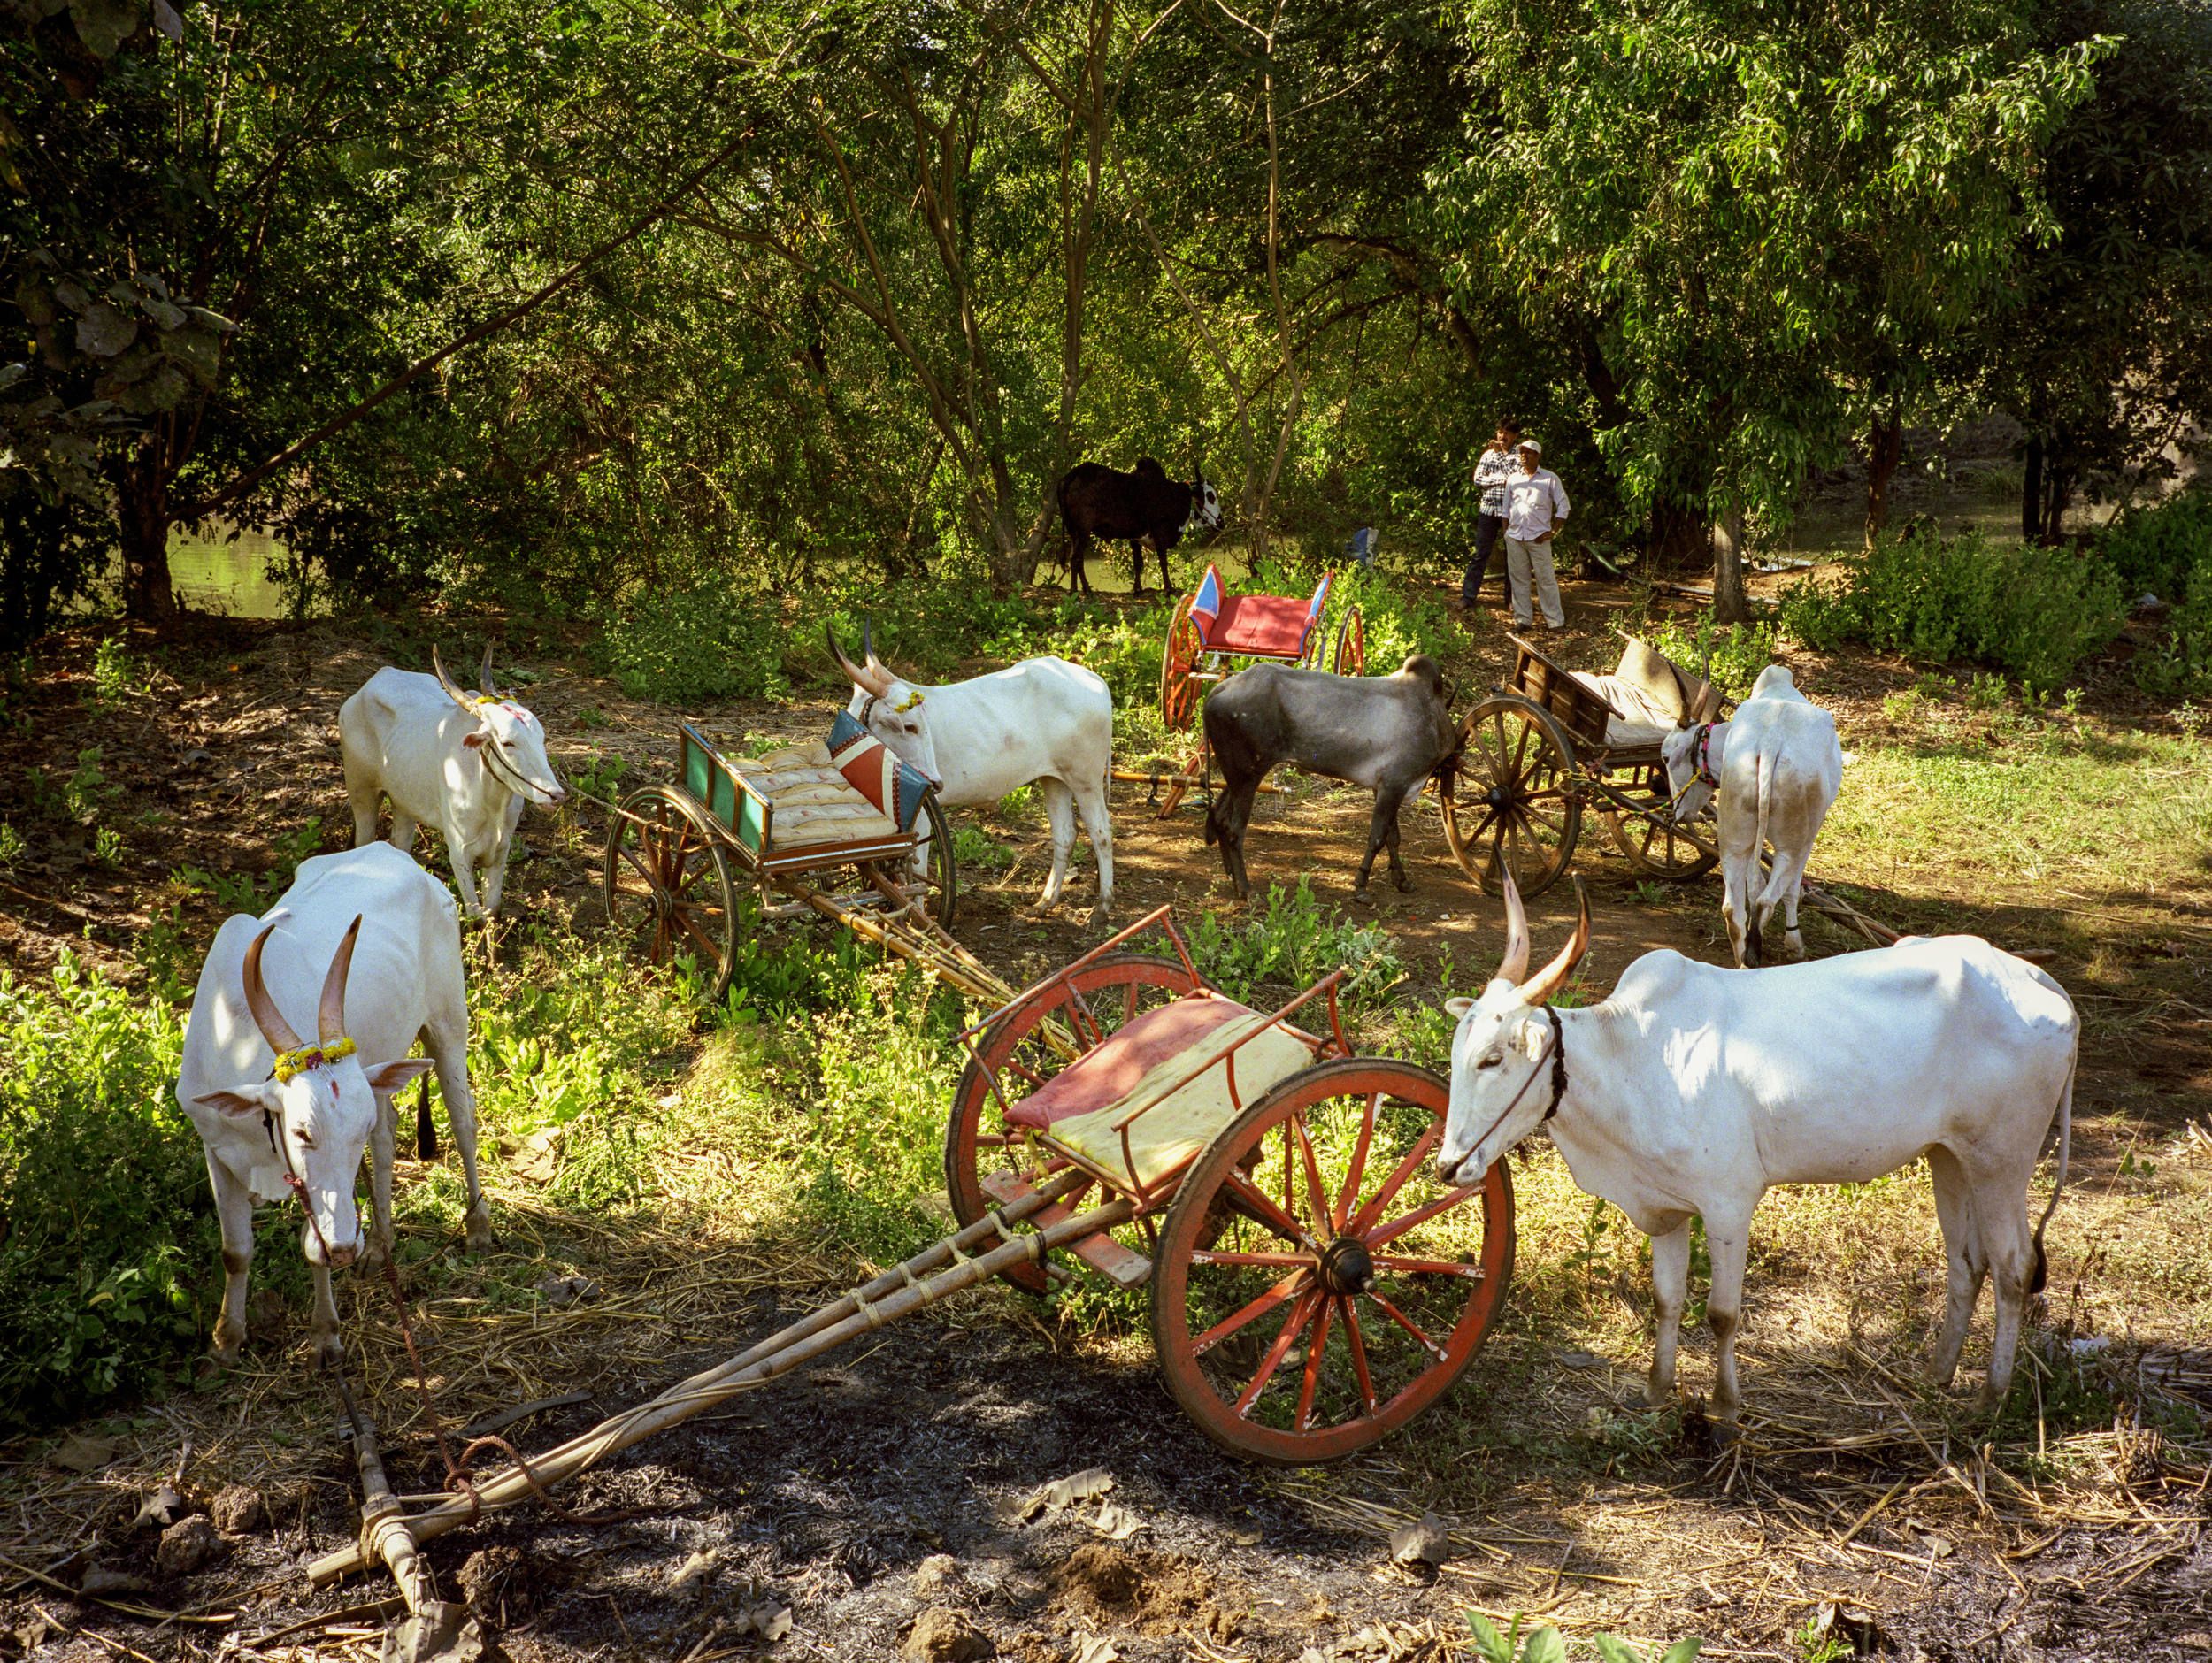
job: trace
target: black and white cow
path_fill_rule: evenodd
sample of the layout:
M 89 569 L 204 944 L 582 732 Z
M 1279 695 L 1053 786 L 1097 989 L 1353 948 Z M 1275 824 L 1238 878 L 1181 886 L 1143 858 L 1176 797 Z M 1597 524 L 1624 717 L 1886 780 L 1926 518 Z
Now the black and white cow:
M 1135 563 L 1133 594 L 1142 594 L 1142 556 L 1148 547 L 1158 554 L 1162 591 L 1172 594 L 1166 556 L 1193 525 L 1218 526 L 1222 517 L 1217 492 L 1200 473 L 1188 485 L 1171 480 L 1157 460 L 1141 457 L 1133 473 L 1124 473 L 1094 462 L 1080 463 L 1062 477 L 1056 491 L 1070 546 L 1070 590 L 1090 590 L 1084 566 L 1093 538 L 1131 540 Z

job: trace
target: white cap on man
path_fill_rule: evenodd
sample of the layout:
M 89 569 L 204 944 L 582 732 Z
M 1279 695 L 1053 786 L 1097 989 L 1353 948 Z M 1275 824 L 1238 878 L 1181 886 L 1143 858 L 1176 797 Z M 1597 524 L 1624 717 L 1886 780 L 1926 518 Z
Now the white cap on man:
M 1533 439 L 1525 438 L 1519 441 L 1518 448 L 1533 452 L 1540 456 L 1542 453 L 1542 448 L 1539 442 Z

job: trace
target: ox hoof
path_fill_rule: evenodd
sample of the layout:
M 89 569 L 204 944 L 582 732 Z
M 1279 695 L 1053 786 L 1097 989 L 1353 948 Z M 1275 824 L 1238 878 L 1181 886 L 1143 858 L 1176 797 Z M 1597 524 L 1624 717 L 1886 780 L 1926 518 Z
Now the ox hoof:
M 342 1339 L 334 1333 L 327 1336 L 311 1337 L 308 1362 L 311 1369 L 316 1372 L 336 1369 L 343 1366 L 344 1350 Z
M 1364 885 L 1361 885 L 1355 888 L 1350 898 L 1354 903 L 1371 906 L 1375 904 L 1375 899 L 1370 888 Z
M 219 1336 L 211 1345 L 209 1355 L 202 1360 L 198 1369 L 204 1374 L 211 1374 L 237 1366 L 242 1359 L 243 1334 L 226 1344 Z
M 490 1222 L 490 1213 L 488 1202 L 480 1200 L 476 1207 L 470 1209 L 465 1220 L 465 1248 L 470 1254 L 481 1254 L 490 1253 L 495 1245 Z

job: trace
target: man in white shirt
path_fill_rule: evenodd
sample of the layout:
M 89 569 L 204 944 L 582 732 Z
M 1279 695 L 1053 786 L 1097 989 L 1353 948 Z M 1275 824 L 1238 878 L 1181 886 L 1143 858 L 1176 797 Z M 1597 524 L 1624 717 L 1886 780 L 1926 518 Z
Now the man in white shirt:
M 1571 505 L 1557 475 L 1541 466 L 1541 448 L 1535 441 L 1525 439 L 1518 447 L 1519 469 L 1506 484 L 1507 553 L 1516 627 L 1532 629 L 1531 605 L 1532 585 L 1548 629 L 1563 628 L 1563 612 L 1558 593 L 1551 545 L 1559 526 L 1565 523 Z

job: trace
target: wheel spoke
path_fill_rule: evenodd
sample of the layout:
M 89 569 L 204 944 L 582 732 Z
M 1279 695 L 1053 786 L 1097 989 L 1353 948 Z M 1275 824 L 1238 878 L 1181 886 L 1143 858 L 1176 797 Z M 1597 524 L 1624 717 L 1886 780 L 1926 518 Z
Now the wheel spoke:
M 1251 1407 L 1279 1367 L 1299 1332 L 1309 1321 L 1317 1297 L 1310 1289 L 1300 1295 L 1256 1373 L 1236 1400 L 1235 1412 L 1240 1417 L 1248 1415 Z
M 1371 1291 L 1367 1296 L 1438 1361 L 1446 1360 L 1447 1353 L 1424 1330 L 1407 1317 L 1386 1297 Z
M 1372 1257 L 1372 1264 L 1379 1269 L 1386 1269 L 1407 1275 L 1431 1275 L 1451 1276 L 1471 1281 L 1486 1279 L 1487 1272 L 1480 1266 L 1455 1262 L 1377 1254 Z
M 1333 1230 L 1340 1231 L 1362 1180 L 1376 1122 L 1381 1092 L 1368 1093 L 1361 1127 L 1348 1166 L 1346 1179 L 1335 1205 L 1330 1209 L 1329 1222 Z
M 1280 1252 L 1224 1251 L 1213 1249 L 1194 1249 L 1190 1255 L 1192 1262 L 1217 1265 L 1244 1265 L 1279 1268 L 1299 1267 L 1310 1268 L 1314 1263 L 1313 1254 L 1306 1253 Z
M 713 939 L 698 922 L 691 907 L 682 907 L 676 909 L 676 916 L 687 931 L 699 945 L 713 963 L 718 965 L 722 956 L 723 947 Z
M 1368 1415 L 1371 1416 L 1378 1413 L 1379 1406 L 1371 1378 L 1364 1342 L 1353 1299 L 1340 1295 L 1336 1301 L 1344 1324 L 1348 1349 L 1351 1355 L 1362 1404 Z
M 1263 1193 L 1241 1173 L 1233 1169 L 1223 1178 L 1224 1187 L 1233 1192 L 1250 1211 L 1252 1216 L 1286 1239 L 1302 1244 L 1310 1241 L 1310 1236 L 1288 1213 Z
M 1304 1115 L 1301 1114 L 1293 1117 L 1291 1122 L 1303 1169 L 1311 1215 L 1317 1223 L 1333 1223 L 1332 1209 L 1311 1143 Z
M 1319 1378 L 1334 1299 L 1325 1298 L 1318 1301 L 1307 1348 L 1307 1355 L 1293 1423 L 1294 1431 L 1305 1432 L 1310 1425 L 1313 1402 Z
M 1192 1343 L 1193 1356 L 1202 1355 L 1231 1334 L 1304 1291 L 1307 1285 L 1302 1270 L 1281 1279 L 1265 1292 L 1198 1337 Z
M 1419 1165 L 1425 1160 L 1440 1135 L 1442 1122 L 1433 1119 L 1380 1189 L 1365 1203 L 1344 1232 L 1363 1238 Z
M 1475 1193 L 1482 1186 L 1479 1181 L 1474 1184 L 1465 1184 L 1366 1233 L 1362 1239 L 1370 1250 L 1393 1240 Z

